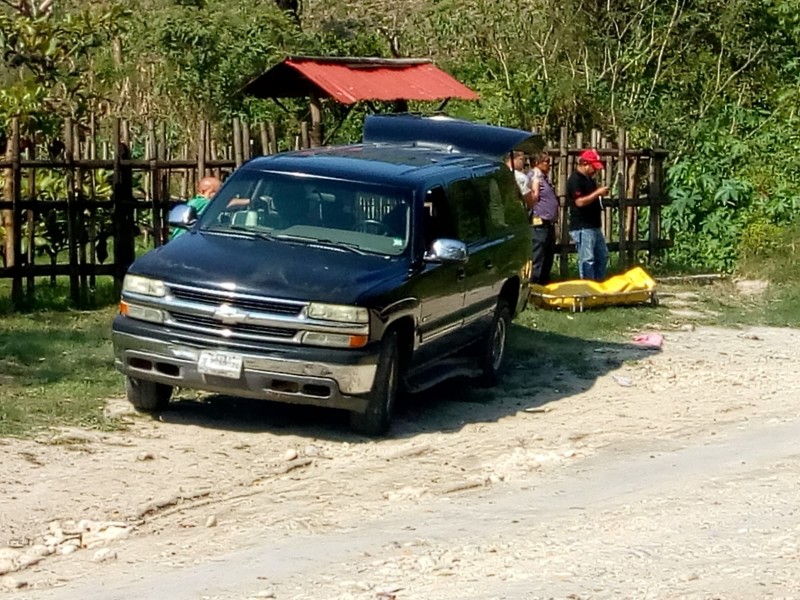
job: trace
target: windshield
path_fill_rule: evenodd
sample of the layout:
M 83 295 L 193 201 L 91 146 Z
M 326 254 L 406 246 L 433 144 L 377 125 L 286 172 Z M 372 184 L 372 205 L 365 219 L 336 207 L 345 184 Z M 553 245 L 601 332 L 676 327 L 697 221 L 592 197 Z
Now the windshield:
M 210 232 L 261 236 L 276 240 L 297 243 L 314 243 L 347 250 L 394 255 L 402 254 L 408 244 L 410 227 L 410 205 L 411 191 L 365 183 L 301 177 L 278 173 L 240 170 L 231 177 L 200 218 L 199 229 Z

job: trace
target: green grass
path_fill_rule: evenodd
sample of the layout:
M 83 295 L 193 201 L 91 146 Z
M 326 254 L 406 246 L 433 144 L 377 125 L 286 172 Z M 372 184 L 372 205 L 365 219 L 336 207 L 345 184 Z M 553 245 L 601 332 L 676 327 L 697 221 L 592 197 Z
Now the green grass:
M 33 297 L 27 295 L 26 286 L 23 280 L 23 303 L 20 308 L 22 312 L 47 311 L 65 311 L 71 308 L 69 276 L 58 276 L 54 286 L 45 278 L 36 278 Z M 80 308 L 85 309 L 100 308 L 118 303 L 118 296 L 114 286 L 113 278 L 109 276 L 99 276 L 96 281 L 95 289 L 89 289 L 82 301 Z M 0 317 L 15 312 L 11 299 L 11 279 L 0 279 Z
M 516 322 L 529 328 L 543 332 L 554 333 L 567 337 L 609 341 L 617 341 L 627 333 L 640 330 L 649 325 L 656 325 L 667 319 L 668 315 L 664 309 L 652 307 L 648 306 L 610 307 L 588 310 L 581 313 L 572 313 L 571 311 L 535 310 L 528 309 L 519 316 Z
M 765 279 L 770 281 L 770 290 L 749 309 L 745 318 L 759 324 L 779 326 L 800 326 L 800 220 L 795 224 L 785 229 L 778 240 L 771 240 L 769 251 L 745 256 L 741 262 L 741 276 L 756 279 Z
M 77 425 L 99 428 L 113 427 L 114 423 L 105 421 L 102 411 L 105 399 L 121 393 L 121 377 L 113 370 L 113 357 L 110 339 L 110 323 L 117 310 L 114 306 L 92 311 L 46 310 L 17 314 L 0 314 L 0 436 L 30 435 L 46 427 L 64 425 Z

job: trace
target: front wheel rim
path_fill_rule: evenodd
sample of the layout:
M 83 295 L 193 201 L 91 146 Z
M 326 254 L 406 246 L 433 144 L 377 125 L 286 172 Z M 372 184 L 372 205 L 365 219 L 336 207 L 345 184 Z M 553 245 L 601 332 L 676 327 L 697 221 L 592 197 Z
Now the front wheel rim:
M 492 367 L 494 371 L 498 371 L 502 363 L 505 348 L 506 336 L 506 321 L 502 318 L 498 318 L 495 328 L 492 340 L 491 357 L 492 355 Z
M 386 411 L 387 415 L 391 415 L 396 398 L 399 382 L 397 360 L 392 360 L 390 367 L 390 372 L 388 373 L 386 405 Z

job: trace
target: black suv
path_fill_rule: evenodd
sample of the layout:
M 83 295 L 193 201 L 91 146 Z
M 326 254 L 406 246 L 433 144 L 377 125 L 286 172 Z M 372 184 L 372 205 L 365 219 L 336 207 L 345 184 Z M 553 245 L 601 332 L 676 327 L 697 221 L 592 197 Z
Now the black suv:
M 257 398 L 350 410 L 353 429 L 376 436 L 387 429 L 399 390 L 418 391 L 456 375 L 474 376 L 492 385 L 502 368 L 510 320 L 527 303 L 530 268 L 530 229 L 514 176 L 501 160 L 511 149 L 540 150 L 541 137 L 525 131 L 484 125 L 442 117 L 383 115 L 366 118 L 363 144 L 319 148 L 253 159 L 233 173 L 199 219 L 188 205 L 177 206 L 170 215 L 170 224 L 190 231 L 135 261 L 124 281 L 119 315 L 112 324 L 116 366 L 126 377 L 127 398 L 138 410 L 153 411 L 165 408 L 176 386 Z

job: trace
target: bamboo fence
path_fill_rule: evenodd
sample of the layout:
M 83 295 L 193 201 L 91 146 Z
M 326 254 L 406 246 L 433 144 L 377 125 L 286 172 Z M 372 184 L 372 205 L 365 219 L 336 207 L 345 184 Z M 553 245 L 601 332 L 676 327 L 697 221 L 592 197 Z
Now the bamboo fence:
M 223 178 L 253 156 L 311 147 L 307 123 L 287 144 L 272 123 L 249 123 L 234 119 L 229 126 L 213 129 L 207 121 L 199 123 L 191 136 L 179 135 L 153 120 L 138 125 L 118 118 L 106 121 L 101 125 L 93 117 L 88 126 L 80 126 L 67 118 L 61 140 L 51 141 L 47 147 L 34 136 L 22 136 L 18 119 L 11 121 L 5 160 L 0 160 L 0 175 L 4 182 L 0 205 L 0 249 L 2 253 L 0 279 L 10 279 L 13 305 L 20 306 L 26 296 L 34 296 L 37 279 L 68 276 L 72 304 L 83 305 L 99 276 L 112 276 L 118 287 L 138 250 L 159 246 L 168 240 L 167 215 L 171 207 L 193 195 L 200 177 L 212 174 Z M 557 234 L 559 259 L 558 270 L 565 277 L 569 271 L 569 255 L 576 250 L 569 241 L 565 183 L 584 147 L 596 147 L 606 167 L 599 177 L 613 190 L 604 203 L 604 232 L 611 252 L 617 252 L 619 269 L 654 258 L 672 244 L 661 235 L 661 208 L 669 202 L 663 190 L 665 151 L 657 148 L 655 139 L 650 149 L 628 148 L 626 130 L 620 129 L 613 140 L 593 130 L 587 144 L 580 133 L 570 142 L 568 129 L 562 127 L 558 143 L 549 143 L 547 151 L 553 159 L 552 180 L 561 202 Z M 50 176 L 48 189 L 41 180 L 44 174 Z

